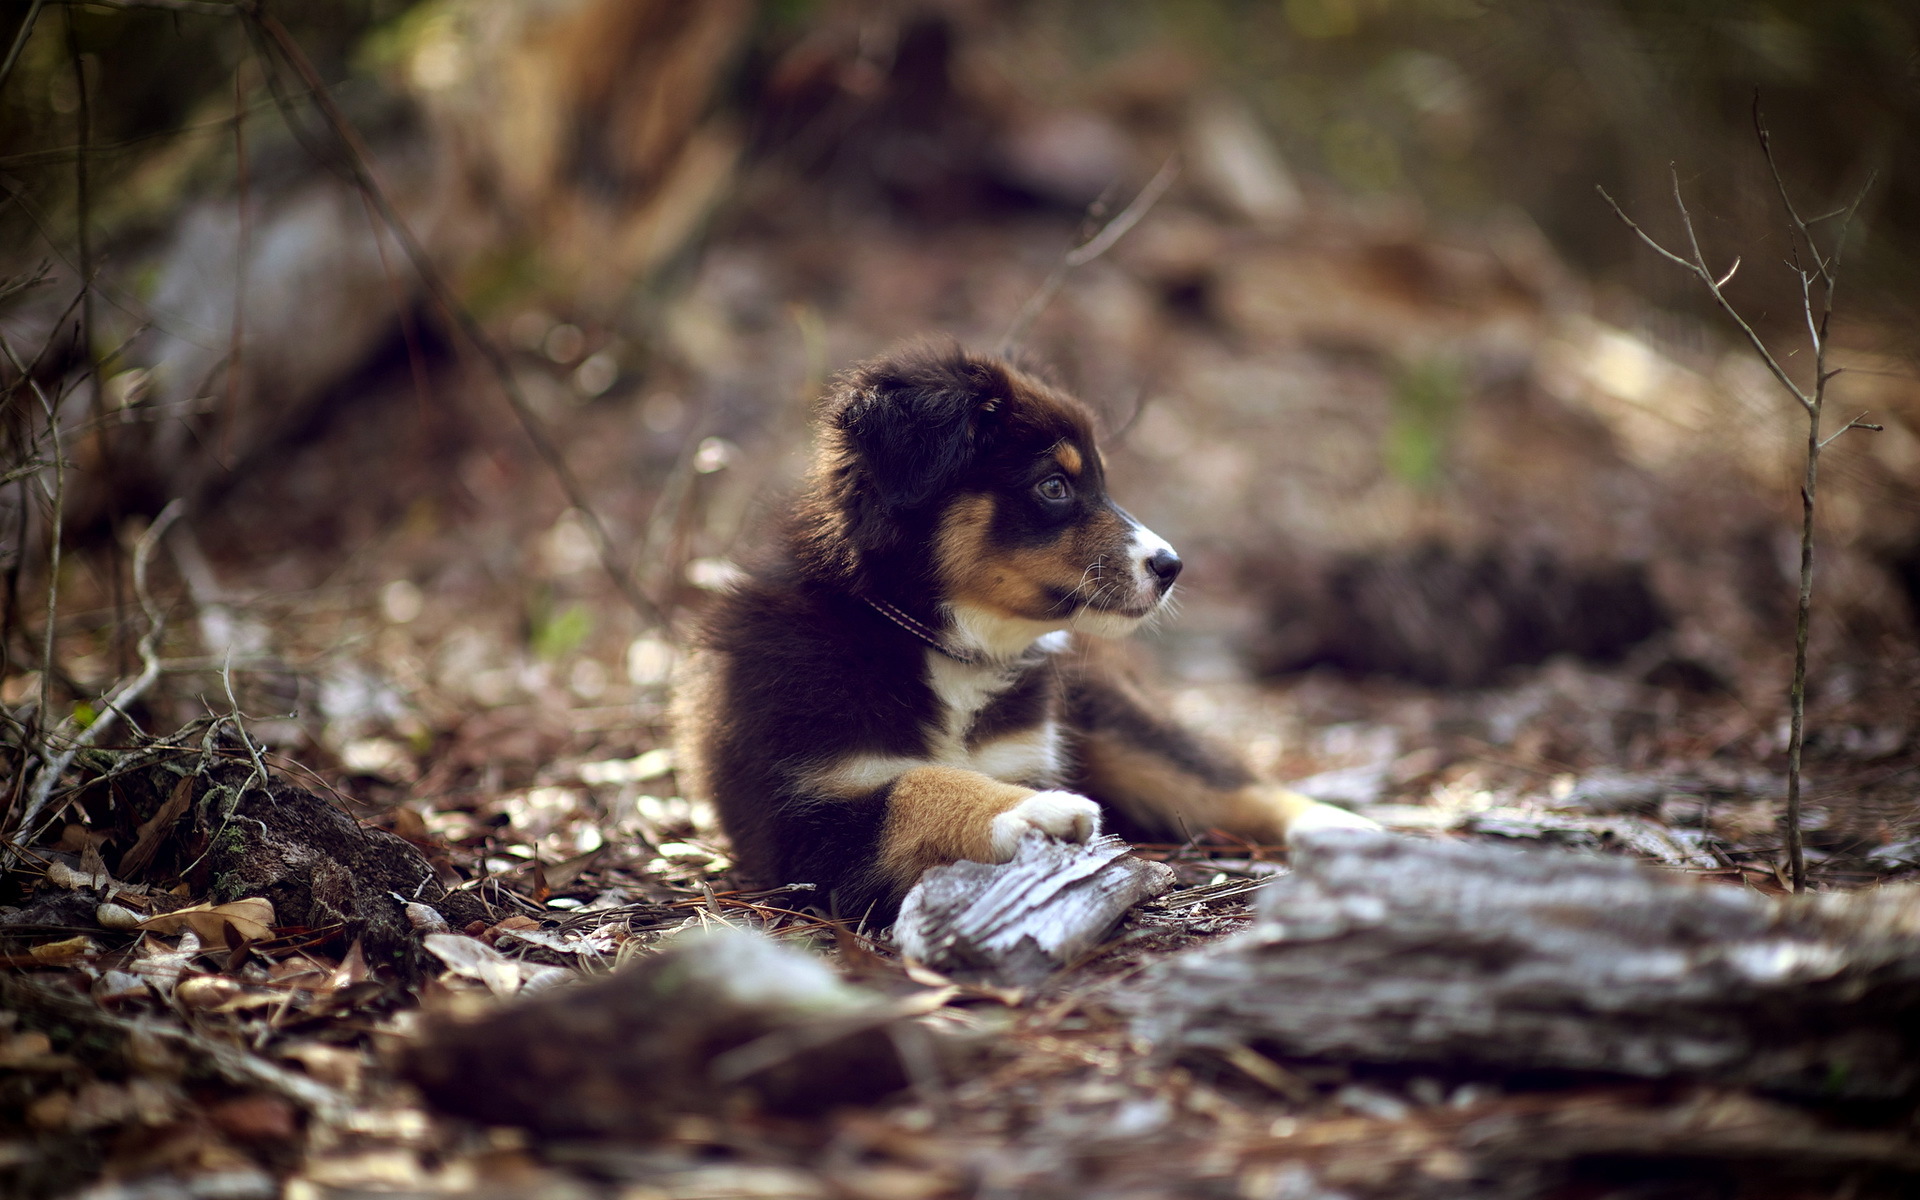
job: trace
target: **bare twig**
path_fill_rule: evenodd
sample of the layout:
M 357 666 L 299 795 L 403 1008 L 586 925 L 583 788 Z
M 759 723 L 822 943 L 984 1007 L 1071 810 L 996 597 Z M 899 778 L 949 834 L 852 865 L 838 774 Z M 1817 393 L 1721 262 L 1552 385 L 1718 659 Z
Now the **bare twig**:
M 42 730 L 47 728 L 51 699 L 51 685 L 56 663 L 55 632 L 58 603 L 58 586 L 61 552 L 65 472 L 58 403 L 49 397 L 4 337 L 0 335 L 0 350 L 37 398 L 47 420 L 53 470 L 53 483 L 50 489 L 43 478 L 40 486 L 50 502 L 48 588 L 41 660 L 40 691 L 35 721 Z
M 233 308 L 225 378 L 224 403 L 218 438 L 222 457 L 226 456 L 238 414 L 244 380 L 245 356 L 244 351 L 246 295 L 252 239 L 251 227 L 249 161 L 244 133 L 245 93 L 242 66 L 236 66 L 234 74 L 234 114 L 233 129 L 236 170 L 237 233 Z
M 1884 431 L 1884 426 L 1877 423 L 1870 422 L 1865 419 L 1869 414 L 1864 411 L 1860 416 L 1856 417 L 1834 433 L 1822 440 L 1819 444 L 1822 450 L 1847 432 L 1854 429 L 1861 429 L 1876 432 Z
M 17 32 L 3 63 L 0 63 L 0 87 L 9 78 L 25 45 L 30 38 L 40 11 L 45 0 L 33 0 Z
M 563 455 L 522 390 L 507 359 L 454 292 L 391 201 L 374 168 L 372 157 L 360 136 L 335 103 L 324 82 L 292 36 L 272 15 L 250 7 L 244 11 L 249 28 L 256 36 L 256 51 L 277 97 L 281 95 L 272 53 L 287 61 L 309 89 L 310 98 L 339 147 L 336 155 L 309 144 L 318 159 L 342 171 L 376 208 L 453 331 L 483 358 L 532 445 L 560 484 L 570 504 L 580 511 L 603 567 L 625 599 L 645 621 L 665 628 L 669 625 L 661 607 L 639 587 L 634 574 Z M 287 103 L 281 108 L 291 131 L 305 142 L 306 134 Z
M 217 0 L 56 0 L 62 4 L 71 7 L 105 8 L 125 10 L 138 10 L 143 9 L 221 17 L 231 17 L 240 13 L 243 0 L 224 2 Z
M 97 717 L 85 728 L 67 737 L 68 725 L 48 734 L 41 752 L 42 764 L 30 791 L 27 809 L 13 827 L 17 841 L 25 845 L 33 841 L 32 823 L 42 812 L 59 778 L 76 755 L 112 728 L 117 717 L 125 717 L 132 724 L 126 710 L 143 696 L 163 670 L 157 647 L 164 625 L 164 614 L 154 600 L 147 585 L 147 570 L 153 549 L 184 511 L 184 501 L 176 499 L 169 503 L 146 529 L 136 545 L 133 564 L 134 590 L 147 620 L 147 629 L 137 646 L 143 665 L 139 675 L 103 696 Z M 65 741 L 65 748 L 56 752 L 52 749 L 56 741 Z
M 1790 737 L 1788 751 L 1788 797 L 1786 818 L 1789 879 L 1794 892 L 1805 891 L 1806 877 L 1801 818 L 1802 762 L 1804 743 L 1806 674 L 1813 580 L 1816 502 L 1820 451 L 1852 429 L 1881 430 L 1862 413 L 1830 436 L 1821 438 L 1821 422 L 1828 384 L 1842 371 L 1828 368 L 1829 334 L 1840 257 L 1853 218 L 1875 179 L 1872 173 L 1848 206 L 1808 221 L 1799 214 L 1772 153 L 1771 142 L 1756 95 L 1753 110 L 1754 129 L 1789 222 L 1790 266 L 1798 278 L 1813 364 L 1811 387 L 1797 384 L 1722 291 L 1739 266 L 1739 259 L 1720 277 L 1709 271 L 1680 188 L 1677 170 L 1672 170 L 1672 194 L 1688 239 L 1690 258 L 1668 250 L 1634 222 L 1603 188 L 1597 189 L 1619 219 L 1650 248 L 1699 278 L 1720 308 L 1733 320 L 1777 380 L 1798 401 L 1808 418 L 1806 456 L 1801 494 L 1803 515 L 1795 635 L 1795 666 L 1790 691 Z M 1843 218 L 1825 253 L 1813 236 L 1812 226 L 1836 216 Z M 1803 243 L 1813 268 L 1801 266 L 1800 247 Z
M 1663 246 L 1631 219 L 1603 187 L 1595 188 L 1612 209 L 1616 216 L 1648 246 L 1669 260 L 1702 279 L 1715 300 L 1737 325 L 1773 375 L 1806 408 L 1811 409 L 1813 399 L 1784 370 L 1764 342 L 1726 298 L 1715 276 L 1697 256 L 1692 260 L 1677 255 Z M 1687 210 L 1680 196 L 1677 176 L 1675 172 L 1674 191 L 1676 202 L 1684 216 Z M 1691 222 L 1688 218 L 1687 225 L 1691 239 Z
M 1148 213 L 1178 176 L 1177 158 L 1170 157 L 1127 207 L 1085 241 L 1066 252 L 1033 296 L 1023 305 L 996 348 L 996 354 L 1003 357 L 1011 353 L 1025 337 L 1034 322 L 1056 296 L 1070 271 L 1093 261 L 1108 251 Z

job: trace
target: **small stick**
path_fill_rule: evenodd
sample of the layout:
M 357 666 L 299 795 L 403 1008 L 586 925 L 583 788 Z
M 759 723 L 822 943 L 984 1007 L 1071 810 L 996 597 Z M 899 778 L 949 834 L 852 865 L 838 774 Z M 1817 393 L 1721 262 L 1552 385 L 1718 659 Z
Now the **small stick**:
M 286 95 L 267 51 L 270 44 L 291 65 L 310 91 L 308 95 L 337 142 L 341 156 L 328 156 L 323 148 L 309 145 L 322 162 L 333 165 L 372 202 L 452 329 L 476 350 L 489 367 L 527 437 L 561 487 L 571 505 L 580 511 L 603 567 L 624 598 L 643 619 L 664 629 L 670 626 L 661 607 L 640 589 L 627 562 L 559 449 L 516 380 L 509 361 L 453 291 L 388 196 L 375 171 L 370 152 L 332 98 L 322 78 L 288 31 L 270 14 L 252 6 L 241 10 L 255 39 L 256 53 L 291 131 L 305 141 L 305 132 L 293 117 L 292 98 Z
M 33 832 L 29 827 L 45 806 L 58 779 L 75 756 L 112 728 L 116 718 L 127 715 L 126 710 L 148 690 L 164 669 L 158 654 L 158 640 L 164 628 L 164 613 L 154 601 L 147 585 L 147 570 L 153 549 L 184 511 L 184 500 L 174 499 L 161 511 L 136 544 L 133 566 L 134 590 L 149 624 L 137 647 L 144 667 L 138 676 L 102 697 L 99 716 L 85 729 L 74 734 L 63 751 L 49 754 L 53 738 L 63 736 L 66 726 L 47 735 L 49 743 L 41 752 L 42 766 L 32 785 L 27 810 L 13 827 L 21 844 L 32 842 Z M 15 859 L 10 851 L 6 857 L 9 864 Z
M 996 355 L 1003 358 L 1010 354 L 1026 336 L 1031 326 L 1058 293 L 1070 271 L 1093 261 L 1108 251 L 1148 213 L 1178 176 L 1177 157 L 1169 157 L 1156 174 L 1142 189 L 1128 206 L 1086 241 L 1066 252 L 1040 287 L 1021 309 L 996 348 Z
M 1799 278 L 1806 327 L 1813 356 L 1813 381 L 1810 388 L 1797 384 L 1722 291 L 1739 267 L 1739 259 L 1720 277 L 1709 271 L 1680 188 L 1677 169 L 1670 167 L 1673 197 L 1688 239 L 1689 257 L 1668 250 L 1632 220 L 1603 188 L 1596 189 L 1618 218 L 1654 251 L 1699 278 L 1720 308 L 1732 319 L 1779 383 L 1796 399 L 1808 417 L 1807 444 L 1802 488 L 1802 524 L 1795 634 L 1795 661 L 1790 693 L 1790 736 L 1788 754 L 1787 848 L 1789 885 L 1796 894 L 1805 890 L 1806 879 L 1801 814 L 1807 656 L 1813 583 L 1816 497 L 1820 451 L 1851 429 L 1878 431 L 1885 427 L 1868 421 L 1865 412 L 1823 440 L 1820 431 L 1827 386 L 1842 370 L 1828 369 L 1829 331 L 1840 258 L 1851 221 L 1875 180 L 1872 173 L 1849 205 L 1811 221 L 1802 218 L 1790 196 L 1774 156 L 1756 92 L 1753 108 L 1754 129 L 1790 224 L 1791 268 Z M 1835 216 L 1843 218 L 1827 254 L 1821 253 L 1810 226 Z M 1801 267 L 1799 246 L 1804 241 L 1813 269 Z
M 4 84 L 14 68 L 24 47 L 32 33 L 44 0 L 33 0 L 27 13 L 17 31 L 13 42 L 3 63 L 0 63 L 0 87 Z

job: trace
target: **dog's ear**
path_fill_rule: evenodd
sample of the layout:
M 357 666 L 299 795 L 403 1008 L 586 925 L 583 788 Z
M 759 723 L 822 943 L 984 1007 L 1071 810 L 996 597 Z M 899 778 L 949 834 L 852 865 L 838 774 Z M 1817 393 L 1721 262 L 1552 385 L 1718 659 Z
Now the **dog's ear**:
M 1005 375 L 992 364 L 957 352 L 911 355 L 869 363 L 846 381 L 846 390 L 829 417 L 856 458 L 865 486 L 890 516 L 916 509 L 951 490 L 992 437 L 1007 390 Z

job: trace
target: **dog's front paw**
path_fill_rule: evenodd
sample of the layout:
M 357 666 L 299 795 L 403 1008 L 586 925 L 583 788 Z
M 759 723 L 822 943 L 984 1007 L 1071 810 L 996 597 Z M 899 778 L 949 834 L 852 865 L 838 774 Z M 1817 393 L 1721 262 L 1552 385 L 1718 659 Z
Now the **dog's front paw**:
M 1289 841 L 1299 833 L 1327 829 L 1350 829 L 1372 831 L 1381 831 L 1383 827 L 1372 819 L 1333 805 L 1316 801 L 1309 802 L 1291 815 L 1286 831 Z
M 1012 860 L 1022 840 L 1030 833 L 1037 832 L 1049 837 L 1075 842 L 1086 842 L 1099 834 L 1101 827 L 1101 810 L 1094 801 L 1074 793 L 1057 790 L 1047 790 L 1034 793 L 993 818 L 990 837 L 992 860 L 998 862 Z

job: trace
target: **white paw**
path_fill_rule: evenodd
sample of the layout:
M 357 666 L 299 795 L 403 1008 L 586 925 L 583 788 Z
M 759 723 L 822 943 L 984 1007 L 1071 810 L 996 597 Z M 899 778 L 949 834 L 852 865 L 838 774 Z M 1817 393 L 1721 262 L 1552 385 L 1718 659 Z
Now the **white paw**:
M 1333 805 L 1320 802 L 1313 802 L 1294 814 L 1288 823 L 1287 834 L 1289 839 L 1302 832 L 1330 829 L 1348 829 L 1374 831 L 1380 831 L 1384 828 L 1376 821 Z
M 1099 834 L 1101 827 L 1101 810 L 1094 801 L 1074 793 L 1057 790 L 1038 791 L 993 818 L 990 837 L 993 861 L 1004 862 L 1013 858 L 1022 840 L 1032 832 L 1071 842 L 1086 842 Z

